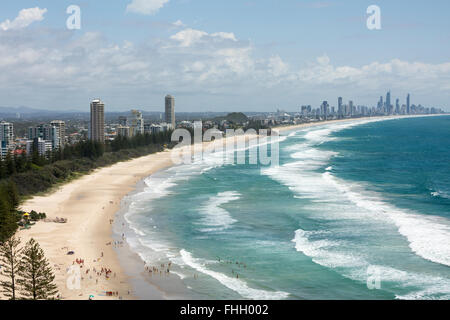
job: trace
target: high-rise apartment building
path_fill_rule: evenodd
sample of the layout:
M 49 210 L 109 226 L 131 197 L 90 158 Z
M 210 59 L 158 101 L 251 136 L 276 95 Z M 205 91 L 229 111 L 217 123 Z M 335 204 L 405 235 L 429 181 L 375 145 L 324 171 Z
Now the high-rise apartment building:
M 165 122 L 171 125 L 174 130 L 175 128 L 175 123 L 176 125 L 175 118 L 175 99 L 173 96 L 169 95 L 168 94 L 165 98 Z
M 66 129 L 65 122 L 60 120 L 54 120 L 50 122 L 50 124 L 51 126 L 56 128 L 57 134 L 59 138 L 59 142 L 57 146 L 54 146 L 61 149 L 64 148 L 65 142 L 66 133 Z
M 103 143 L 105 140 L 105 124 L 104 113 L 105 105 L 100 99 L 96 99 L 91 102 L 90 109 L 90 121 L 89 136 L 90 140 L 101 142 Z
M 2 121 L 0 124 L 0 158 L 3 159 L 5 158 L 13 145 L 14 141 L 13 124 L 11 123 L 6 122 Z
M 6 122 L 2 121 L 1 123 L 0 121 L 0 141 L 4 141 L 7 146 L 12 145 L 14 141 L 13 124 L 11 123 Z
M 348 106 L 348 110 L 349 108 L 347 115 L 348 116 L 352 116 L 354 113 L 354 104 L 352 100 L 350 100 Z
M 391 94 L 389 90 L 386 95 L 385 110 L 386 113 L 389 114 L 391 113 Z
M 52 143 L 52 148 L 55 149 L 60 148 L 62 144 L 60 135 L 61 129 L 53 125 L 45 124 L 41 124 L 34 127 L 28 127 L 28 139 L 31 140 L 40 139 L 44 141 L 48 141 Z M 65 127 L 64 129 L 64 135 L 65 133 Z
M 130 116 L 127 119 L 127 125 L 130 129 L 130 133 L 133 137 L 134 136 L 138 134 L 144 134 L 144 121 L 142 112 L 141 112 L 137 110 L 131 110 Z
M 411 113 L 410 98 L 410 94 L 408 94 L 407 97 L 406 109 L 406 113 L 409 114 Z

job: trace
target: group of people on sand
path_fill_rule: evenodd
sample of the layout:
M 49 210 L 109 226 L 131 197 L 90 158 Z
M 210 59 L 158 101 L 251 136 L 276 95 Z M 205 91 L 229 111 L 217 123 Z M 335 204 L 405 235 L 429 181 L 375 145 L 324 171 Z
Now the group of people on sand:
M 124 242 L 122 241 L 114 241 L 114 246 L 113 244 L 114 248 L 124 247 L 122 246 L 124 246 Z
M 123 241 L 112 241 L 114 242 L 110 242 L 106 243 L 107 246 L 111 246 L 111 245 L 115 248 L 123 247 L 124 243 Z

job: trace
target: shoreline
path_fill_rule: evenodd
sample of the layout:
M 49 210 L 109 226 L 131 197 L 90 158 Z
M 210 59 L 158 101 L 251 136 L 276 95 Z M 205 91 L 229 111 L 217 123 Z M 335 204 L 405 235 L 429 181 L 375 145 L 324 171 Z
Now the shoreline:
M 89 295 L 94 295 L 94 300 L 118 299 L 189 299 L 190 293 L 178 276 L 172 274 L 170 280 L 163 283 L 152 278 L 144 273 L 144 265 L 140 256 L 132 250 L 124 240 L 124 245 L 114 248 L 114 241 L 122 241 L 120 233 L 115 230 L 120 223 L 127 227 L 123 215 L 128 206 L 126 202 L 130 196 L 141 191 L 144 187 L 144 179 L 158 172 L 173 166 L 169 150 L 118 163 L 108 167 L 97 169 L 92 173 L 63 185 L 49 195 L 33 197 L 22 204 L 21 209 L 45 212 L 50 219 L 57 217 L 69 218 L 67 224 L 39 222 L 30 230 L 21 230 L 17 234 L 22 240 L 22 245 L 32 237 L 40 243 L 55 272 L 55 282 L 63 299 L 74 300 L 88 299 Z M 412 116 L 373 117 L 345 119 L 315 122 L 272 128 L 280 132 L 290 131 L 342 122 L 352 122 L 372 120 L 389 120 L 416 117 L 424 117 L 428 115 Z M 76 258 L 84 259 L 85 265 L 82 271 L 81 290 L 69 290 L 65 284 L 69 276 L 67 270 Z M 103 276 L 92 276 L 94 266 L 97 271 L 103 267 L 111 269 L 113 276 L 108 279 Z M 105 291 L 119 292 L 118 296 L 106 297 Z M 73 256 L 66 255 L 69 250 L 76 251 Z M 201 148 L 205 148 L 208 142 L 203 142 Z M 91 274 L 84 273 L 89 268 Z
M 121 266 L 128 277 L 130 284 L 133 288 L 134 296 L 140 300 L 184 300 L 189 299 L 189 292 L 179 276 L 173 273 L 166 275 L 151 275 L 143 268 L 146 264 L 141 256 L 135 251 L 131 247 L 128 241 L 124 241 L 124 245 L 115 249 L 117 255 Z M 135 189 L 124 197 L 121 202 L 121 208 L 117 212 L 115 221 L 113 225 L 113 238 L 117 240 L 121 240 L 121 234 L 128 235 L 132 231 L 124 216 L 129 209 L 132 202 L 130 198 L 137 194 L 143 192 L 146 187 L 145 180 L 147 176 L 138 182 Z M 152 174 L 152 175 L 166 169 L 165 168 Z
M 121 267 L 113 243 L 118 240 L 114 239 L 111 221 L 115 219 L 116 214 L 120 209 L 121 200 L 127 195 L 134 190 L 138 182 L 155 172 L 172 165 L 169 152 L 165 151 L 131 160 L 126 162 L 121 162 L 108 167 L 97 169 L 92 173 L 62 186 L 49 195 L 34 197 L 21 205 L 21 209 L 27 211 L 34 210 L 46 213 L 49 220 L 57 217 L 69 219 L 66 224 L 39 222 L 29 230 L 20 230 L 16 235 L 21 238 L 23 244 L 32 237 L 41 245 L 55 273 L 55 282 L 63 299 L 72 300 L 87 300 L 91 294 L 95 300 L 128 299 L 136 299 L 129 284 L 130 280 Z M 76 259 L 84 259 L 84 265 L 81 269 L 81 289 L 68 290 L 66 283 L 70 276 L 69 269 Z M 104 274 L 98 276 L 93 271 L 94 267 L 97 272 L 103 268 L 112 270 L 108 280 Z M 105 292 L 118 292 L 117 296 L 107 297 Z M 68 251 L 74 251 L 75 255 L 67 255 Z

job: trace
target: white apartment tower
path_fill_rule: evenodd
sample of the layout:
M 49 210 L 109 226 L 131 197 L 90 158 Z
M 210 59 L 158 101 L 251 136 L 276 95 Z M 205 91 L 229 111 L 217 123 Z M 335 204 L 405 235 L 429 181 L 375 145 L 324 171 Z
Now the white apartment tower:
M 12 145 L 14 141 L 13 124 L 11 123 L 6 122 L 2 121 L 0 124 L 0 141 L 5 143 L 7 146 Z
M 130 116 L 127 119 L 127 125 L 130 129 L 130 136 L 134 136 L 138 134 L 144 134 L 144 121 L 142 112 L 141 112 L 137 110 L 131 110 Z
M 65 122 L 60 120 L 53 120 L 55 121 L 51 121 L 50 125 L 56 128 L 57 134 L 59 137 L 59 144 L 57 147 L 61 149 L 64 148 L 65 143 L 66 129 Z

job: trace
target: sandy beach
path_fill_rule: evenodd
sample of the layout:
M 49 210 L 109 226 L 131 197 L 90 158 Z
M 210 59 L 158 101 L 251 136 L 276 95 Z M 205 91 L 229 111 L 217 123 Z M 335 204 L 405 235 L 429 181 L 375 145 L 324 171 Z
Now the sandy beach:
M 57 285 L 62 299 L 75 300 L 87 300 L 91 294 L 95 300 L 104 299 L 136 299 L 140 297 L 133 295 L 133 286 L 130 278 L 124 271 L 114 246 L 116 239 L 113 238 L 112 224 L 120 207 L 121 200 L 135 189 L 139 181 L 158 171 L 169 167 L 173 164 L 170 151 L 165 151 L 96 170 L 92 173 L 62 186 L 48 195 L 35 197 L 22 204 L 21 209 L 28 211 L 46 212 L 48 219 L 65 218 L 69 221 L 64 224 L 40 221 L 29 230 L 18 231 L 18 235 L 24 243 L 31 238 L 37 240 L 44 250 L 46 255 L 55 271 Z M 67 273 L 73 265 L 81 267 L 81 289 L 69 289 L 66 282 L 71 275 Z M 363 118 L 311 123 L 277 128 L 278 132 L 322 125 L 334 122 L 345 121 L 361 121 Z M 101 273 L 102 269 L 111 271 L 106 278 L 106 272 Z M 77 264 L 76 259 L 84 260 L 84 264 Z M 113 296 L 107 296 L 106 292 L 118 293 Z M 68 255 L 68 251 L 73 251 L 74 255 Z M 161 297 L 155 293 L 155 298 Z M 374 120 L 378 118 L 367 118 Z
M 18 231 L 18 235 L 24 244 L 31 237 L 38 241 L 44 250 L 54 269 L 56 277 L 56 283 L 63 299 L 75 300 L 80 299 L 87 300 L 91 294 L 96 299 L 133 299 L 132 290 L 128 284 L 128 280 L 119 264 L 112 241 L 112 221 L 120 206 L 120 200 L 127 194 L 131 192 L 139 181 L 155 172 L 171 165 L 170 152 L 163 152 L 143 157 L 126 162 L 122 162 L 106 168 L 99 169 L 92 173 L 63 186 L 50 195 L 35 197 L 22 205 L 22 210 L 34 210 L 46 213 L 49 220 L 57 217 L 69 219 L 66 224 L 62 224 L 47 222 L 39 222 L 29 230 Z M 77 258 L 85 261 L 81 271 L 82 278 L 80 290 L 71 290 L 67 288 L 68 270 Z M 102 268 L 112 270 L 108 280 L 104 272 L 99 277 L 95 272 L 100 272 Z M 107 297 L 105 292 L 118 292 L 117 296 Z M 74 251 L 74 255 L 68 255 L 68 251 Z

